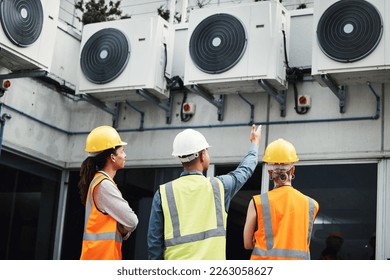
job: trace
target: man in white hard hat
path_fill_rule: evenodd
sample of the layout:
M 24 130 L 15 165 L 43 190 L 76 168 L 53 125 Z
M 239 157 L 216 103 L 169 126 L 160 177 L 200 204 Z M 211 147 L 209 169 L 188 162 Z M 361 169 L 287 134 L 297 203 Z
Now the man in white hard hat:
M 250 140 L 251 144 L 248 152 L 235 170 L 225 175 L 210 178 L 204 177 L 203 172 L 208 169 L 210 162 L 208 151 L 210 146 L 203 135 L 198 131 L 191 129 L 187 129 L 179 133 L 174 140 L 172 155 L 178 157 L 182 163 L 184 169 L 179 178 L 160 186 L 154 195 L 149 223 L 148 236 L 148 259 L 182 260 L 204 260 L 208 259 L 221 260 L 226 259 L 226 235 L 227 213 L 232 198 L 252 175 L 258 163 L 258 150 L 261 138 L 261 126 L 252 125 L 250 133 Z

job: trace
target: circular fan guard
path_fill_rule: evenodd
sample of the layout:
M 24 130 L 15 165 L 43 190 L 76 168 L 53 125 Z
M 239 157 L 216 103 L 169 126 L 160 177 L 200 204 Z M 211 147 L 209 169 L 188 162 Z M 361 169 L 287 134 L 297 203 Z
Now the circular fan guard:
M 0 6 L 1 24 L 5 34 L 12 43 L 21 47 L 26 47 L 34 43 L 40 36 L 43 26 L 43 18 L 44 20 L 42 4 L 40 0 L 8 0 L 6 1 L 1 1 Z
M 343 62 L 355 62 L 367 56 L 375 50 L 381 39 L 383 31 L 383 24 L 381 16 L 375 7 L 370 3 L 366 1 L 350 0 L 348 1 L 339 1 L 330 6 L 322 15 L 318 23 L 317 30 L 317 37 L 321 50 L 330 58 L 336 61 Z
M 120 30 L 112 28 L 105 28 L 95 33 L 88 39 L 83 48 L 81 53 L 80 60 L 81 69 L 87 79 L 92 82 L 98 84 L 104 84 L 110 82 L 118 77 L 123 71 L 127 65 L 130 55 L 130 46 L 127 37 Z
M 202 71 L 208 73 L 215 74 L 224 72 L 230 69 L 239 62 L 246 48 L 247 42 L 247 38 L 245 29 L 241 22 L 234 16 L 227 14 L 215 14 L 206 18 L 194 29 L 189 42 L 189 50 L 191 58 L 195 65 Z

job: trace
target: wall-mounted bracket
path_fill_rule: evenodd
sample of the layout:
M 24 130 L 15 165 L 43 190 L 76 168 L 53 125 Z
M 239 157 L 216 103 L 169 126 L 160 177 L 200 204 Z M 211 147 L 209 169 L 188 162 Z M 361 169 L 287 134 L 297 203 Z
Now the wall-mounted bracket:
M 132 104 L 128 101 L 126 101 L 126 104 L 134 110 L 139 113 L 141 117 L 140 120 L 140 125 L 139 130 L 142 131 L 144 130 L 144 117 L 145 113 Z
M 339 100 L 340 113 L 345 113 L 345 108 L 346 100 L 345 102 L 346 94 L 346 87 L 344 86 L 338 86 L 331 78 L 328 74 L 321 74 L 320 77 L 321 79 L 329 88 L 336 96 Z
M 45 81 L 60 87 L 62 92 L 63 90 L 66 95 L 75 95 L 75 90 L 65 84 L 68 84 L 63 80 L 48 72 L 44 70 L 34 70 L 30 71 L 23 71 L 13 72 L 6 74 L 0 74 L 0 80 L 22 78 L 39 78 Z M 113 119 L 113 126 L 116 127 L 119 116 L 118 104 L 115 104 L 115 108 L 109 108 L 106 104 L 95 98 L 89 95 L 85 94 L 80 94 L 78 100 L 82 100 L 87 102 L 112 115 Z
M 5 127 L 6 120 L 10 120 L 11 119 L 11 115 L 7 113 L 3 113 L 0 118 L 0 157 L 1 155 L 2 145 L 3 139 L 4 125 Z M 1 114 L 3 103 L 0 102 L 0 114 Z
M 46 75 L 38 77 L 43 81 L 51 84 L 55 86 L 58 92 L 64 96 L 76 102 L 80 101 L 84 101 L 104 111 L 112 116 L 113 120 L 113 127 L 117 127 L 118 123 L 119 113 L 119 107 L 118 103 L 115 103 L 115 108 L 109 107 L 103 102 L 88 94 L 83 94 L 81 93 L 76 95 L 76 86 L 71 83 L 66 81 L 52 73 L 49 73 Z
M 372 86 L 370 82 L 368 82 L 367 85 L 371 91 L 371 93 L 375 96 L 376 100 L 376 113 L 373 117 L 373 119 L 379 119 L 380 115 L 380 101 L 381 103 L 380 97 L 376 92 Z
M 80 98 L 80 100 L 83 100 L 100 109 L 112 115 L 113 119 L 113 126 L 116 127 L 119 115 L 119 112 L 117 104 L 116 104 L 115 108 L 111 108 L 106 105 L 106 104 L 95 98 L 87 94 L 82 94 L 78 95 Z
M 164 110 L 166 113 L 166 124 L 170 124 L 172 120 L 173 97 L 172 96 L 165 102 L 159 99 L 155 96 L 146 90 L 144 89 L 140 89 L 136 90 L 137 94 L 145 99 L 150 102 L 156 105 L 160 108 Z
M 220 99 L 218 100 L 210 93 L 201 87 L 197 85 L 190 85 L 190 86 L 186 88 L 188 89 L 192 92 L 202 97 L 217 108 L 218 118 L 219 121 L 223 121 L 224 115 L 224 105 L 225 97 L 224 95 L 220 95 Z
M 37 70 L 33 71 L 23 71 L 13 72 L 6 74 L 1 74 L 0 76 L 0 80 L 8 79 L 25 78 L 30 78 L 43 77 L 48 75 L 48 72 L 44 70 Z
M 285 117 L 286 115 L 286 103 L 287 91 L 283 90 L 284 91 L 279 91 L 275 90 L 266 80 L 259 79 L 258 82 L 261 87 L 280 104 L 280 106 L 281 114 L 280 112 L 281 117 Z
M 248 124 L 251 125 L 254 123 L 254 105 L 247 100 L 242 94 L 238 93 L 238 96 L 246 103 L 250 106 L 250 120 Z

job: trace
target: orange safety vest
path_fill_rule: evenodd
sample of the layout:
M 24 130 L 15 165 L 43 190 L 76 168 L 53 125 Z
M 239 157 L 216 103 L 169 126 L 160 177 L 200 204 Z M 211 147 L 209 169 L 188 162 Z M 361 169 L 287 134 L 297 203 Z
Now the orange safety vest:
M 276 260 L 289 260 L 293 259 L 300 260 L 306 260 L 310 259 L 310 242 L 314 221 L 319 209 L 318 203 L 313 199 L 307 196 L 290 186 L 282 186 L 260 195 L 253 196 L 257 215 L 257 229 L 254 234 L 255 244 L 251 257 L 252 260 L 261 260 L 265 259 Z
M 103 174 L 98 172 L 95 175 L 90 185 L 86 203 L 85 220 L 83 240 L 82 245 L 81 260 L 122 260 L 122 254 L 121 250 L 122 244 L 122 237 L 117 228 L 117 221 L 109 215 L 105 214 L 98 210 L 93 200 L 93 193 L 96 186 L 100 184 L 103 180 L 107 179 L 115 183 L 112 179 Z

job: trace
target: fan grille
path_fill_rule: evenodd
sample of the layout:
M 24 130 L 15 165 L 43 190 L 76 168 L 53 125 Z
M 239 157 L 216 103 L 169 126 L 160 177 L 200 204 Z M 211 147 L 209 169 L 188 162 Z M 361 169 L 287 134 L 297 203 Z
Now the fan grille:
M 112 28 L 105 28 L 95 33 L 88 39 L 83 48 L 81 53 L 80 60 L 81 69 L 86 78 L 90 81 L 97 84 L 104 84 L 110 82 L 118 77 L 123 71 L 127 65 L 130 55 L 130 46 L 127 37 L 120 30 Z
M 230 69 L 239 62 L 246 48 L 247 40 L 245 29 L 240 21 L 234 16 L 227 14 L 216 14 L 206 18 L 196 27 L 191 36 L 189 43 L 189 51 L 192 60 L 200 70 L 207 73 L 216 74 L 224 72 Z
M 43 8 L 40 0 L 7 0 L 0 3 L 1 24 L 4 31 L 9 40 L 14 44 L 21 47 L 26 47 L 34 43 L 40 36 L 43 26 Z
M 354 62 L 360 60 L 368 55 L 375 50 L 381 39 L 383 31 L 383 24 L 381 16 L 375 7 L 370 3 L 366 1 L 352 0 L 340 1 L 333 4 L 324 12 L 319 21 L 317 28 L 317 38 L 321 49 L 327 56 L 336 61 L 343 62 Z

